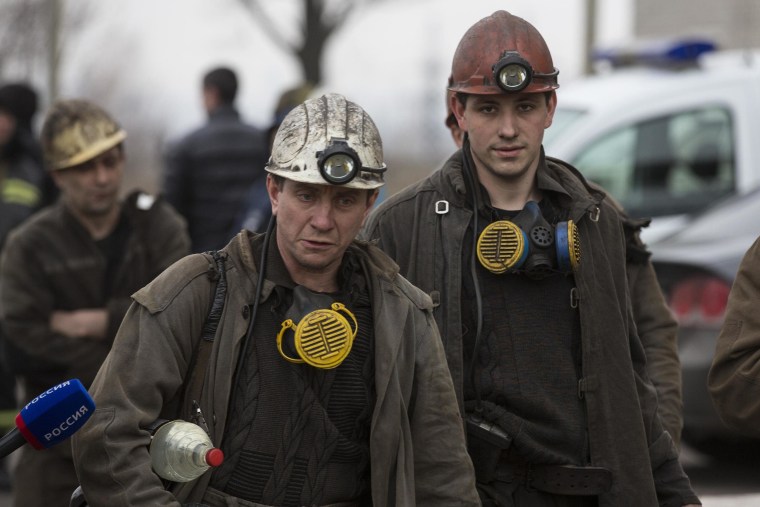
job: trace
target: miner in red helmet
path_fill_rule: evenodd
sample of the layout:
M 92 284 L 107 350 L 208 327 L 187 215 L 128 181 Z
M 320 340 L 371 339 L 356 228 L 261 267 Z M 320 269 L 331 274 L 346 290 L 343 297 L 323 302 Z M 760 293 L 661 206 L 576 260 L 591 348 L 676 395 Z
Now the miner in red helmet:
M 475 467 L 480 497 L 485 506 L 549 506 L 690 505 L 700 503 L 680 465 L 677 450 L 657 415 L 657 396 L 645 368 L 645 355 L 634 324 L 626 276 L 626 251 L 621 216 L 599 188 L 591 186 L 571 165 L 545 156 L 542 145 L 544 130 L 551 125 L 557 102 L 558 73 L 543 37 L 528 21 L 500 10 L 474 24 L 461 39 L 452 63 L 449 102 L 455 120 L 464 133 L 462 149 L 453 154 L 441 169 L 383 202 L 370 216 L 363 232 L 395 259 L 405 277 L 431 295 L 468 435 L 468 448 Z

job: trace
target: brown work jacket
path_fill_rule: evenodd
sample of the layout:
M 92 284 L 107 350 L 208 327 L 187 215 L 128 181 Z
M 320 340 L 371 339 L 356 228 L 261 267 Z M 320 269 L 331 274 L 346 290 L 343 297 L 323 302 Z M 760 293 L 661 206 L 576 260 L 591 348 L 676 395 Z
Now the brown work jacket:
M 725 424 L 741 433 L 754 438 L 760 438 L 760 238 L 747 251 L 741 262 L 729 296 L 725 319 L 716 344 L 715 354 L 708 378 L 708 387 L 717 412 Z
M 91 390 L 97 409 L 91 419 L 73 438 L 75 463 L 86 498 L 94 505 L 126 506 L 177 506 L 182 502 L 202 501 L 211 473 L 167 491 L 151 469 L 148 447 L 151 435 L 143 429 L 155 420 L 176 418 L 178 398 L 194 348 L 200 338 L 213 293 L 209 271 L 209 257 L 197 253 L 181 260 L 136 294 L 113 347 Z M 398 274 L 398 267 L 377 248 L 355 241 L 350 247 L 369 273 L 375 340 L 375 385 L 377 394 L 370 434 L 371 490 L 374 506 L 479 506 L 473 467 L 466 450 L 464 433 L 451 380 L 429 298 Z M 224 435 L 231 386 L 239 349 L 248 325 L 248 306 L 254 299 L 258 275 L 252 249 L 261 248 L 262 236 L 243 231 L 225 247 L 227 288 L 226 299 L 209 360 L 199 404 L 213 442 L 219 445 Z M 273 282 L 265 279 L 260 301 L 264 304 L 274 288 Z
M 590 464 L 612 470 L 613 483 L 610 491 L 600 496 L 600 507 L 659 505 L 680 505 L 699 502 L 678 460 L 678 453 L 670 436 L 664 431 L 658 414 L 655 389 L 647 375 L 645 354 L 634 325 L 626 272 L 626 241 L 620 215 L 604 198 L 604 193 L 591 188 L 574 168 L 559 161 L 542 157 L 537 174 L 539 189 L 560 193 L 568 204 L 568 214 L 578 227 L 581 244 L 582 260 L 574 272 L 582 330 L 582 376 L 577 389 L 587 408 Z M 459 401 L 463 407 L 463 366 L 461 309 L 462 271 L 462 244 L 472 216 L 462 169 L 463 159 L 461 149 L 432 175 L 387 199 L 370 215 L 364 230 L 365 237 L 373 240 L 398 263 L 404 276 L 431 296 L 436 306 L 434 313 L 442 336 Z
M 123 201 L 121 209 L 132 231 L 114 269 L 112 280 L 107 284 L 108 261 L 89 233 L 61 201 L 35 214 L 10 234 L 0 261 L 0 298 L 6 339 L 23 354 L 14 360 L 31 363 L 13 365 L 20 371 L 29 397 L 65 380 L 78 377 L 85 386 L 89 386 L 110 349 L 113 339 L 131 302 L 130 295 L 148 283 L 158 274 L 190 251 L 190 241 L 185 221 L 168 203 L 142 192 L 134 192 Z M 58 310 L 70 311 L 105 307 L 108 311 L 108 328 L 105 339 L 72 338 L 55 332 L 49 326 L 51 312 Z

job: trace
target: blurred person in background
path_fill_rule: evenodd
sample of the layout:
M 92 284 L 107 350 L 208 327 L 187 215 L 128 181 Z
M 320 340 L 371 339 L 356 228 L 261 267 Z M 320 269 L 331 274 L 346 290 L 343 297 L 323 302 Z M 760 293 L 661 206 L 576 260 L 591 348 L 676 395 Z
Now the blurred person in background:
M 667 304 L 650 259 L 651 254 L 640 238 L 641 228 L 649 225 L 650 219 L 630 219 L 620 204 L 608 194 L 605 198 L 617 208 L 623 220 L 626 242 L 626 268 L 637 330 L 647 357 L 647 371 L 657 390 L 658 400 L 658 411 L 665 429 L 671 436 L 675 444 L 679 448 L 683 423 L 681 366 L 678 354 L 678 325 Z M 464 138 L 464 132 L 460 127 L 448 100 L 452 93 L 446 90 L 446 113 L 445 124 L 449 130 L 457 147 L 461 149 Z M 596 185 L 589 181 L 590 186 Z
M 23 82 L 15 82 L 0 86 L 0 95 L 4 96 L 4 101 L 10 108 L 16 118 L 19 129 L 19 137 L 20 143 L 28 154 L 35 159 L 41 169 L 45 164 L 43 155 L 38 139 L 38 134 L 34 124 L 38 111 L 39 101 L 37 92 L 30 84 Z M 44 182 L 42 189 L 42 206 L 53 203 L 58 195 L 58 189 L 47 172 L 43 170 Z
M 760 237 L 754 243 L 745 254 L 741 262 L 729 295 L 724 322 L 716 344 L 715 354 L 708 378 L 708 387 L 714 405 L 722 421 L 730 428 L 744 435 L 754 438 L 760 438 Z
M 463 134 L 463 145 L 436 173 L 388 198 L 369 216 L 364 232 L 398 263 L 402 274 L 431 296 L 467 429 L 469 450 L 475 467 L 478 489 L 484 506 L 532 507 L 671 506 L 695 505 L 699 502 L 679 462 L 678 451 L 658 416 L 656 390 L 647 376 L 645 355 L 633 321 L 626 271 L 626 242 L 620 215 L 614 207 L 571 166 L 543 155 L 543 131 L 551 125 L 557 101 L 558 73 L 542 35 L 528 21 L 500 10 L 473 25 L 462 38 L 453 57 L 450 105 Z
M 48 112 L 41 133 L 43 151 L 51 177 L 60 190 L 59 201 L 35 214 L 11 232 L 0 257 L 0 306 L 12 363 L 23 388 L 22 404 L 50 387 L 68 379 L 78 378 L 87 388 L 108 353 L 117 330 L 131 302 L 130 295 L 145 285 L 176 260 L 189 253 L 190 242 L 184 219 L 167 203 L 137 190 L 122 201 L 120 194 L 125 158 L 124 140 L 127 134 L 103 109 L 89 102 L 78 100 L 57 101 Z M 18 507 L 65 506 L 78 483 L 68 442 L 40 452 L 25 445 L 20 451 L 13 479 L 14 505 Z
M 268 155 L 271 155 L 274 140 L 280 125 L 289 112 L 297 106 L 309 99 L 314 91 L 313 85 L 309 83 L 304 83 L 285 90 L 280 96 L 273 112 L 272 117 L 272 121 L 267 129 L 268 149 Z
M 9 231 L 39 209 L 54 202 L 57 192 L 52 179 L 45 169 L 40 148 L 32 128 L 32 123 L 37 107 L 37 94 L 31 87 L 22 83 L 13 83 L 0 86 L 0 180 L 1 184 L 0 205 L 0 250 L 7 236 Z
M 268 153 L 267 142 L 263 131 L 242 121 L 235 105 L 238 88 L 238 77 L 231 68 L 219 67 L 211 70 L 204 75 L 201 89 L 204 108 L 208 116 L 207 123 L 167 148 L 163 189 L 164 196 L 187 220 L 194 253 L 220 249 L 238 232 L 239 218 L 246 206 L 246 196 L 253 182 L 262 177 Z
M 136 294 L 112 350 L 91 389 L 97 409 L 86 425 L 74 436 L 73 447 L 83 491 L 91 505 L 107 505 L 116 497 L 125 505 L 177 506 L 178 502 L 198 502 L 210 506 L 479 506 L 472 467 L 466 450 L 462 423 L 439 335 L 433 319 L 431 300 L 398 274 L 397 266 L 377 248 L 354 239 L 385 181 L 382 142 L 374 122 L 361 107 L 337 94 L 327 94 L 296 107 L 286 116 L 275 139 L 268 170 L 267 187 L 274 218 L 265 235 L 242 231 L 220 253 L 188 256 Z M 144 429 L 157 418 L 185 418 L 201 425 L 224 454 L 223 464 L 190 482 L 174 483 L 168 492 L 151 467 L 150 434 Z M 201 338 L 207 334 L 202 316 L 215 312 L 211 302 L 223 299 L 220 321 L 211 341 Z M 226 299 L 214 296 L 214 278 L 226 288 Z M 316 337 L 329 333 L 329 344 Z M 217 265 L 216 276 L 210 276 L 209 267 Z
M 251 185 L 245 199 L 245 204 L 243 212 L 236 221 L 234 232 L 236 233 L 243 229 L 261 233 L 265 232 L 268 223 L 271 216 L 271 206 L 266 187 L 266 173 L 262 173 Z M 272 121 L 266 132 L 268 141 L 267 156 L 271 155 L 271 151 L 275 136 L 281 123 L 290 111 L 308 99 L 313 90 L 312 86 L 307 83 L 289 89 L 282 93 L 274 110 Z
M 32 130 L 32 122 L 37 109 L 37 93 L 26 83 L 11 83 L 0 86 L 0 252 L 9 232 L 38 210 L 53 200 L 55 193 L 50 188 L 55 186 L 43 166 L 41 153 Z M 2 324 L 0 321 L 0 410 L 12 410 L 17 407 L 15 378 L 12 365 L 6 356 L 6 347 Z M 0 489 L 6 490 L 10 488 L 7 459 L 1 459 L 0 464 Z

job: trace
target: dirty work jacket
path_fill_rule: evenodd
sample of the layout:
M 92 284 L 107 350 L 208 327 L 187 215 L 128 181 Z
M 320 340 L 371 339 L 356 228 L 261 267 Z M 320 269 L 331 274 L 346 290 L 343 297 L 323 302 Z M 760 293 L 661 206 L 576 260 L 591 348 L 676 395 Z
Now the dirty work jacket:
M 722 421 L 731 428 L 753 438 L 760 438 L 760 239 L 757 239 L 744 255 L 740 265 L 730 293 L 724 322 L 716 344 L 715 354 L 708 378 L 708 387 L 715 407 Z
M 650 258 L 650 253 L 640 237 L 641 229 L 649 225 L 651 219 L 635 219 L 628 216 L 619 203 L 608 195 L 604 199 L 612 204 L 621 215 L 626 239 L 626 268 L 634 318 L 638 334 L 644 348 L 647 362 L 647 372 L 657 392 L 658 400 L 658 412 L 664 428 L 670 435 L 677 447 L 679 446 L 683 424 L 682 399 L 682 380 L 680 359 L 678 353 L 678 325 L 667 305 Z M 593 190 L 602 190 L 593 183 L 588 182 Z
M 175 418 L 177 411 L 177 396 L 212 298 L 213 287 L 208 276 L 209 258 L 203 254 L 184 258 L 134 296 L 134 303 L 124 321 L 114 345 L 91 390 L 97 409 L 89 422 L 74 436 L 73 447 L 77 469 L 86 497 L 95 505 L 114 507 L 141 505 L 178 506 L 179 502 L 200 501 L 210 478 L 210 473 L 171 492 L 165 491 L 158 477 L 151 470 L 147 445 L 150 440 L 148 432 L 140 429 L 158 418 Z M 463 429 L 448 368 L 431 311 L 430 299 L 398 275 L 398 267 L 377 249 L 357 242 L 350 246 L 368 272 L 375 329 L 375 384 L 377 393 L 370 438 L 372 503 L 378 506 L 426 506 L 479 505 L 472 465 L 466 451 Z M 223 250 L 229 256 L 226 263 L 227 297 L 212 349 L 200 404 L 214 444 L 220 444 L 225 430 L 230 388 L 239 348 L 248 326 L 248 306 L 253 300 L 258 275 L 252 248 L 261 248 L 262 237 L 243 231 Z M 262 295 L 262 305 L 273 291 L 273 282 L 265 280 Z
M 189 253 L 190 243 L 184 219 L 164 201 L 142 192 L 133 192 L 122 204 L 122 211 L 132 230 L 117 266 L 110 291 L 105 287 L 107 261 L 90 234 L 60 201 L 34 215 L 11 233 L 0 261 L 0 295 L 4 314 L 3 318 L 8 340 L 24 354 L 15 360 L 32 364 L 14 365 L 21 373 L 28 390 L 27 395 L 32 396 L 62 381 L 77 377 L 88 387 L 108 353 L 117 330 L 131 302 L 130 295 L 149 282 L 172 263 Z M 104 340 L 71 338 L 52 331 L 49 325 L 51 313 L 57 310 L 71 311 L 89 308 L 106 308 L 108 312 L 108 329 Z
M 629 260 L 627 264 L 627 270 L 636 327 L 646 354 L 647 372 L 657 392 L 658 400 L 658 412 L 664 428 L 670 435 L 676 446 L 680 445 L 683 422 L 682 401 L 682 380 L 680 359 L 678 355 L 677 342 L 678 326 L 671 313 L 662 293 L 654 268 L 649 260 L 640 262 Z
M 657 505 L 659 496 L 662 505 L 677 506 L 698 502 L 678 461 L 678 454 L 669 435 L 664 432 L 658 415 L 655 390 L 646 374 L 644 352 L 635 330 L 626 278 L 625 253 L 626 244 L 619 214 L 603 199 L 605 194 L 591 190 L 576 170 L 555 160 L 542 158 L 537 175 L 538 188 L 570 198 L 569 216 L 578 226 L 581 245 L 581 260 L 573 275 L 578 290 L 582 337 L 582 376 L 577 389 L 587 405 L 590 465 L 611 469 L 613 476 L 612 490 L 600 496 L 600 507 Z M 463 239 L 472 218 L 471 205 L 467 203 L 461 149 L 445 163 L 442 169 L 382 202 L 368 219 L 363 235 L 373 240 L 397 262 L 403 275 L 431 296 L 436 306 L 434 311 L 461 406 L 464 375 L 461 312 L 462 271 Z

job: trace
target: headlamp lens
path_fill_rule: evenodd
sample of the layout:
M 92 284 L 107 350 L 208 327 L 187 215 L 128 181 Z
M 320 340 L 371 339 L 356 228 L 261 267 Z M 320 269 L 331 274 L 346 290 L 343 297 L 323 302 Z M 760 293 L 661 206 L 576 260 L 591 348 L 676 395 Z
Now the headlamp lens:
M 505 51 L 497 63 L 493 65 L 492 69 L 494 77 L 499 87 L 505 91 L 510 92 L 519 92 L 528 86 L 531 82 L 533 78 L 533 70 L 529 62 L 523 58 L 515 51 Z
M 504 66 L 499 72 L 498 78 L 503 88 L 510 90 L 517 90 L 521 89 L 526 85 L 529 78 L 529 73 L 525 67 L 516 63 L 511 63 Z
M 357 169 L 354 159 L 349 155 L 345 153 L 335 153 L 324 160 L 322 168 L 323 174 L 326 179 L 333 183 L 341 183 L 346 182 L 352 179 Z
M 323 151 L 317 152 L 318 164 L 320 173 L 327 182 L 338 185 L 345 184 L 353 180 L 360 171 L 364 170 L 360 158 L 354 149 L 349 146 L 346 140 L 333 138 L 327 148 Z

